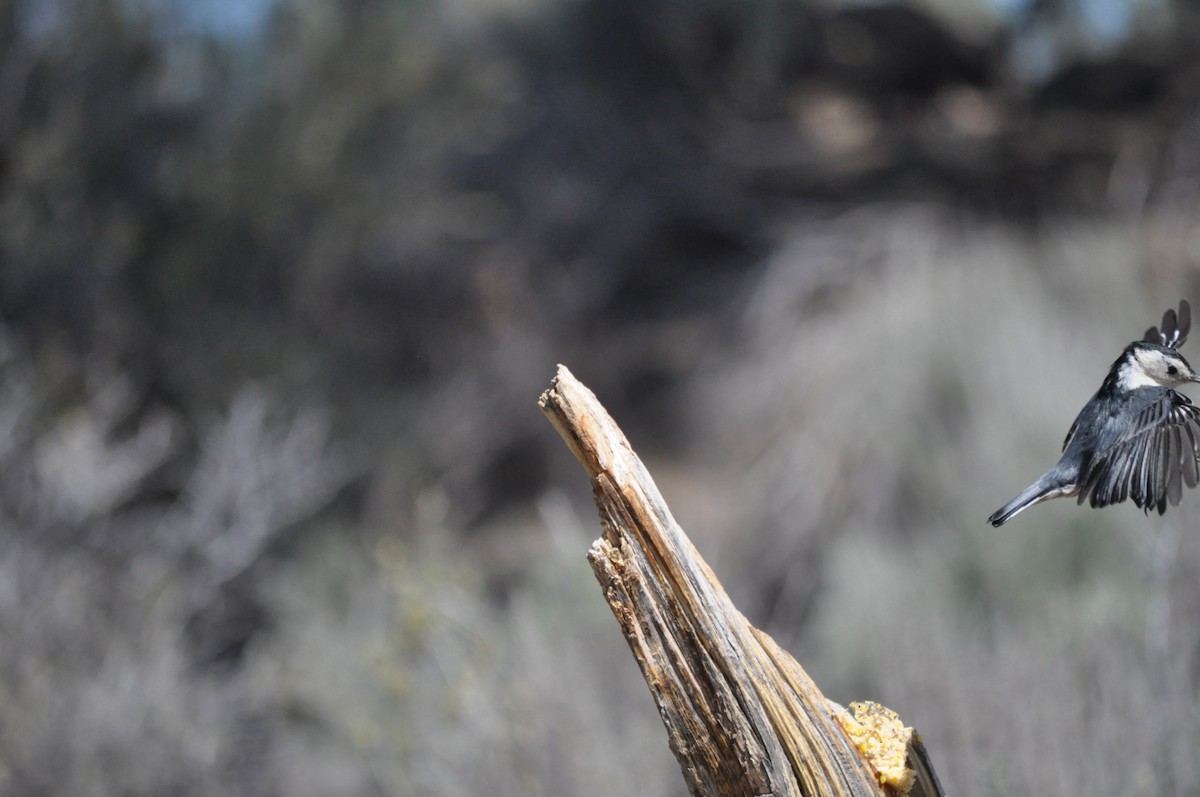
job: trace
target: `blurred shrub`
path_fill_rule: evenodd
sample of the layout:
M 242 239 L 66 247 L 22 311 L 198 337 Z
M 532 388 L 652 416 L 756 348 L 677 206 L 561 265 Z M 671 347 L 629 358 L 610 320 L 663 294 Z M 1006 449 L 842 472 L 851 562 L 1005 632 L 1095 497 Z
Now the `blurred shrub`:
M 256 590 L 247 588 L 259 577 L 284 533 L 325 506 L 352 473 L 346 454 L 330 447 L 324 419 L 314 410 L 280 411 L 281 402 L 251 389 L 240 394 L 225 415 L 200 429 L 200 457 L 179 464 L 180 493 L 169 502 L 148 488 L 178 452 L 177 418 L 164 414 L 150 417 L 125 435 L 115 433 L 117 421 L 131 412 L 132 396 L 116 378 L 82 405 L 40 427 L 31 423 L 8 423 L 0 460 L 0 523 L 5 531 L 0 553 L 0 633 L 6 641 L 0 660 L 0 698 L 6 720 L 0 730 L 0 786 L 6 794 L 182 794 L 247 793 L 270 780 L 260 776 L 265 705 L 236 666 L 245 643 L 257 632 Z M 35 418 L 43 396 L 26 356 L 14 344 L 5 353 L 0 419 Z

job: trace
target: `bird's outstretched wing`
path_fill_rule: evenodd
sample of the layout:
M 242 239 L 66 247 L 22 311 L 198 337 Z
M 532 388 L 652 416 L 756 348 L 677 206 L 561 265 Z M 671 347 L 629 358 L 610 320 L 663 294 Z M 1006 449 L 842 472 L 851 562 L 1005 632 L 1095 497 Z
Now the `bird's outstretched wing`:
M 1148 513 L 1153 508 L 1163 515 L 1168 503 L 1178 505 L 1184 485 L 1194 488 L 1200 479 L 1200 409 L 1179 392 L 1167 391 L 1161 399 L 1149 404 L 1138 415 L 1128 432 L 1113 444 L 1096 454 L 1079 480 L 1078 503 L 1087 501 L 1095 508 L 1130 500 Z
M 1189 303 L 1185 300 L 1181 300 L 1178 312 L 1169 308 L 1164 314 L 1160 327 L 1152 327 L 1148 329 L 1144 337 L 1144 341 L 1158 344 L 1176 349 L 1183 345 L 1190 330 L 1191 316 Z

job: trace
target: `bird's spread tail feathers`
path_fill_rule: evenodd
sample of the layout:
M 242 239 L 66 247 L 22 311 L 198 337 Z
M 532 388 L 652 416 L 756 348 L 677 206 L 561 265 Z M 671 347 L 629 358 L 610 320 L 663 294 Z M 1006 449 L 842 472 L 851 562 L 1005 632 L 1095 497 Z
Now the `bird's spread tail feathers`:
M 987 520 L 995 527 L 999 527 L 1023 510 L 1042 501 L 1067 495 L 1072 494 L 1071 488 L 1062 485 L 1043 476 L 990 516 Z

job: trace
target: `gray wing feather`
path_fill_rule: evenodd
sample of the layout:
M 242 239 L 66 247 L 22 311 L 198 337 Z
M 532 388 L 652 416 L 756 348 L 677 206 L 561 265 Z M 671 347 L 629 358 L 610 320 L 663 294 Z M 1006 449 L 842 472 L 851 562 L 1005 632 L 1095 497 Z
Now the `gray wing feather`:
M 1150 500 L 1149 492 L 1151 487 L 1149 479 L 1150 473 L 1149 461 L 1152 449 L 1151 450 L 1152 434 L 1143 434 L 1137 439 L 1134 472 L 1134 478 L 1131 493 L 1131 498 L 1137 506 L 1142 507 L 1148 504 Z
M 1166 466 L 1165 478 L 1166 484 L 1166 496 L 1171 505 L 1178 505 L 1182 495 L 1182 450 L 1179 426 L 1172 426 L 1164 430 L 1166 439 L 1164 462 Z M 1172 467 L 1169 463 L 1180 463 L 1180 467 Z
M 1096 508 L 1129 500 L 1146 511 L 1154 509 L 1163 514 L 1168 504 L 1177 505 L 1181 498 L 1183 484 L 1193 488 L 1200 479 L 1200 409 L 1180 394 L 1173 391 L 1141 410 L 1126 434 L 1103 450 L 1097 452 L 1080 480 L 1079 502 L 1087 501 Z
M 1077 431 L 1079 421 L 1078 416 L 1072 424 L 1062 444 L 1062 451 L 1065 451 Z
M 1164 313 L 1160 327 L 1150 327 L 1144 335 L 1143 340 L 1176 349 L 1183 345 L 1190 330 L 1191 319 L 1190 306 L 1186 300 L 1181 300 L 1178 312 L 1170 308 Z
M 1184 483 L 1189 489 L 1195 487 L 1200 480 L 1200 453 L 1193 427 L 1189 424 L 1185 424 L 1176 427 L 1181 439 L 1181 472 Z

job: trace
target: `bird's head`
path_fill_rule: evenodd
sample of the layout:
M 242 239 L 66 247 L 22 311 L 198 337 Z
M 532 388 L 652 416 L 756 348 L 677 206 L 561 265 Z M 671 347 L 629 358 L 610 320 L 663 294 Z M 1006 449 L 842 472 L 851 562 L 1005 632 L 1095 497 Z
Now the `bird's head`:
M 1159 386 L 1173 388 L 1187 382 L 1200 382 L 1200 377 L 1181 354 L 1173 348 L 1144 341 L 1140 341 L 1129 345 L 1118 373 L 1118 385 L 1123 389 L 1134 389 L 1140 387 Z

